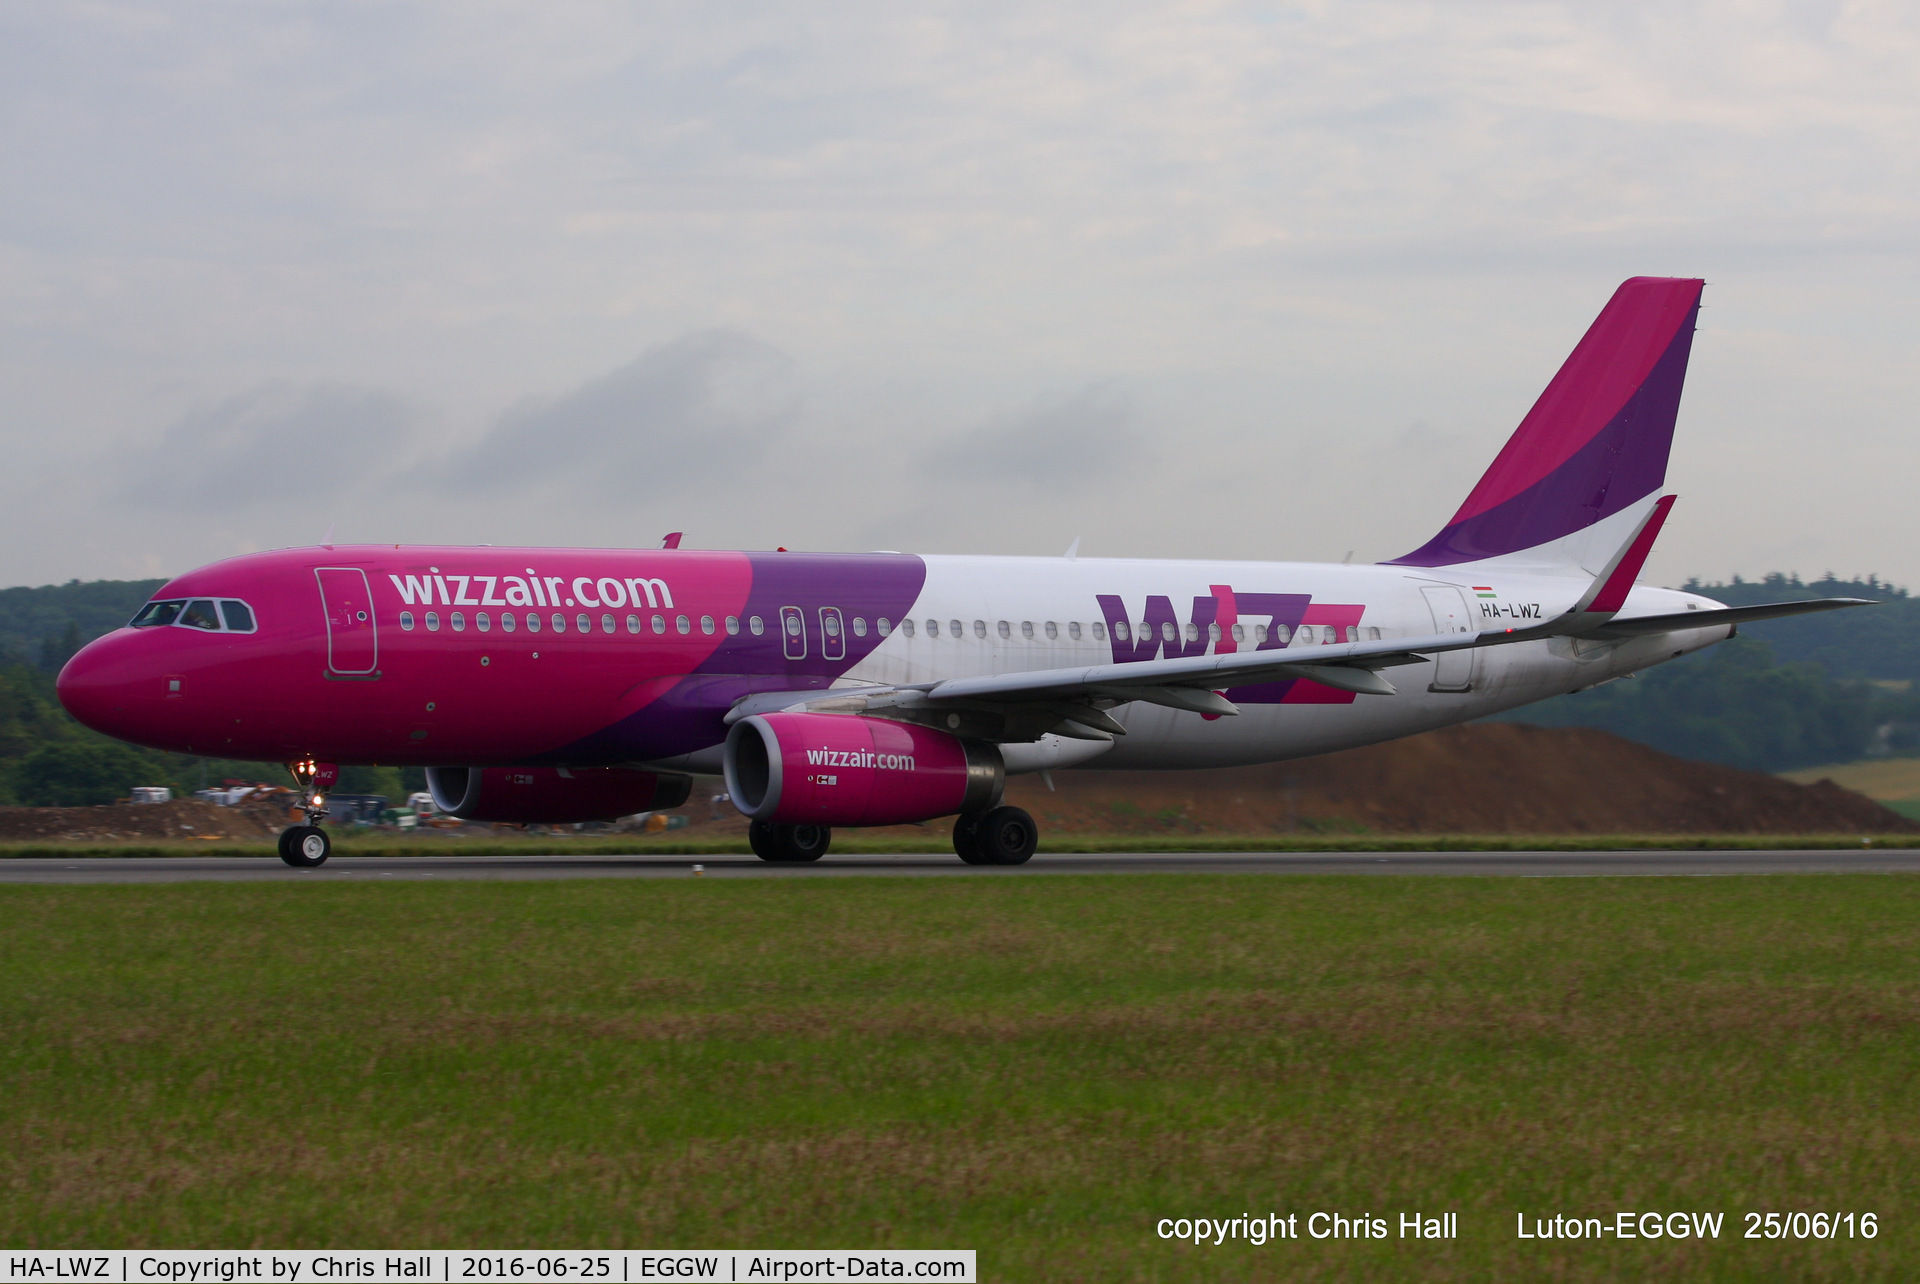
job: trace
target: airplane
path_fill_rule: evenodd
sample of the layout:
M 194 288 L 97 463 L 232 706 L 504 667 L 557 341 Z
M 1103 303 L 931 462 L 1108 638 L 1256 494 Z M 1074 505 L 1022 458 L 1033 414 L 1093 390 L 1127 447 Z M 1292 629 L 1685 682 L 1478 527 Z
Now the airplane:
M 1008 775 L 1056 770 L 1205 768 L 1291 759 L 1402 737 L 1619 679 L 1732 637 L 1740 623 L 1870 603 L 1831 598 L 1742 608 L 1635 581 L 1675 501 L 1662 488 L 1704 281 L 1641 277 L 1622 283 L 1450 521 L 1419 549 L 1374 565 L 1029 557 L 714 551 L 682 548 L 677 533 L 654 550 L 324 544 L 230 557 L 170 580 L 125 626 L 86 645 L 58 675 L 58 698 L 79 722 L 126 741 L 182 753 L 288 763 L 307 818 L 280 835 L 282 860 L 309 869 L 329 859 L 326 798 L 342 764 L 421 765 L 440 809 L 478 822 L 559 823 L 604 820 L 684 803 L 695 775 L 721 775 L 762 860 L 809 863 L 828 852 L 833 828 L 918 823 L 952 815 L 955 854 L 973 865 L 1021 865 L 1037 850 L 1035 819 L 1002 799 Z

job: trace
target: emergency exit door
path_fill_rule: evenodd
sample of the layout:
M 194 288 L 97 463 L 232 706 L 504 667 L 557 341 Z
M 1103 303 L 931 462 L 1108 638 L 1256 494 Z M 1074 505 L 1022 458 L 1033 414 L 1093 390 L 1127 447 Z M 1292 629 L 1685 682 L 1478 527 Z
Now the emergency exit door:
M 342 675 L 369 675 L 375 672 L 377 664 L 377 630 L 368 582 L 364 570 L 357 568 L 316 568 L 328 635 L 328 673 Z
M 1423 586 L 1422 591 L 1431 614 L 1435 634 L 1464 634 L 1473 632 L 1471 607 L 1463 591 L 1454 586 Z M 1472 688 L 1477 651 L 1469 649 L 1436 653 L 1434 674 L 1429 689 L 1436 692 L 1465 692 Z

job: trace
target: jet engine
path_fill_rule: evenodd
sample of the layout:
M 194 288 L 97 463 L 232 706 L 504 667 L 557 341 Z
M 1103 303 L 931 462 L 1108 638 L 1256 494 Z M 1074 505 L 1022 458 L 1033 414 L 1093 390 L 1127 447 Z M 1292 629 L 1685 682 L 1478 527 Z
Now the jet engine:
M 690 796 L 691 777 L 625 769 L 476 768 L 438 767 L 425 770 L 430 793 L 438 808 L 461 819 L 515 823 L 570 823 L 611 820 L 638 812 L 680 806 Z
M 1006 771 L 999 750 L 992 744 L 962 739 L 931 728 L 861 716 L 786 711 L 744 718 L 730 729 L 724 752 L 724 775 L 735 806 L 752 819 L 781 825 L 868 826 L 918 822 L 958 812 L 978 813 L 999 805 Z

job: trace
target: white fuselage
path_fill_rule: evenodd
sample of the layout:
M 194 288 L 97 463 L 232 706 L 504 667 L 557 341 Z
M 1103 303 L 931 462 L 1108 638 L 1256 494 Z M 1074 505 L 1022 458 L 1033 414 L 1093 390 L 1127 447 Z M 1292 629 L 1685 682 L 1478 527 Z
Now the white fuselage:
M 1152 595 L 1169 600 L 1174 645 L 1188 655 L 1379 638 L 1424 637 L 1470 624 L 1470 631 L 1489 632 L 1540 623 L 1569 609 L 1591 582 L 1591 576 L 1452 567 L 1440 572 L 1388 565 L 927 556 L 925 586 L 914 605 L 911 625 L 893 621 L 886 641 L 838 683 L 909 683 L 1115 662 L 1112 598 L 1118 598 L 1128 622 L 1123 650 L 1144 659 L 1167 654 L 1165 605 L 1146 642 L 1142 637 Z M 1281 695 L 1272 684 L 1232 696 L 1240 715 L 1215 718 L 1136 701 L 1113 711 L 1128 733 L 1109 747 L 1092 742 L 1051 743 L 1052 754 L 1009 746 L 1012 769 L 1081 765 L 1115 769 L 1203 768 L 1273 761 L 1360 746 L 1477 718 L 1618 678 L 1726 639 L 1733 629 L 1720 625 L 1613 642 L 1549 639 L 1466 651 L 1382 671 L 1398 694 L 1357 696 L 1307 685 Z M 1622 617 L 1712 609 L 1711 599 L 1669 589 L 1635 586 Z M 1194 599 L 1222 599 L 1237 599 L 1239 633 L 1203 623 Z M 1303 594 L 1309 604 L 1298 625 L 1281 625 L 1265 608 L 1285 597 L 1291 619 Z

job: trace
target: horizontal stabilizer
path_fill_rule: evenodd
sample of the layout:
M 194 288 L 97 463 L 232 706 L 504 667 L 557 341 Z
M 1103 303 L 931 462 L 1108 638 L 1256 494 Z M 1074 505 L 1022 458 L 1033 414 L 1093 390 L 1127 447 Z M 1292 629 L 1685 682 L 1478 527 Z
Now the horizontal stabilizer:
M 1723 624 L 1734 625 L 1755 621 L 1876 604 L 1872 599 L 1826 598 L 1745 607 L 1683 612 L 1625 619 L 1615 618 L 1584 635 L 1597 638 L 1620 638 L 1706 627 Z

